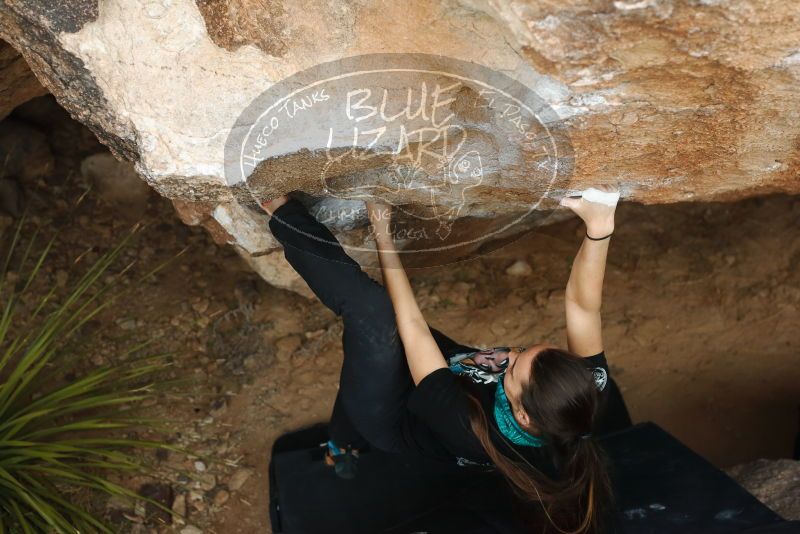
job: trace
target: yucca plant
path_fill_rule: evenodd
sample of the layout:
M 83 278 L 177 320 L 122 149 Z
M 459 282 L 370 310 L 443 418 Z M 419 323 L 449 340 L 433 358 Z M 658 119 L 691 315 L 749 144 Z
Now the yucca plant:
M 54 242 L 55 236 L 36 254 L 32 253 L 39 228 L 34 231 L 24 251 L 19 244 L 25 216 L 15 227 L 0 274 L 0 484 L 0 533 L 68 533 L 113 532 L 100 514 L 71 501 L 72 496 L 96 493 L 138 499 L 136 493 L 110 480 L 122 474 L 142 474 L 151 470 L 140 458 L 145 457 L 138 449 L 165 448 L 184 453 L 188 451 L 159 442 L 130 437 L 138 428 L 162 428 L 164 422 L 136 416 L 137 405 L 157 394 L 161 374 L 169 364 L 167 354 L 141 355 L 146 343 L 134 346 L 115 358 L 117 363 L 99 368 L 86 367 L 86 355 L 70 348 L 70 342 L 86 323 L 108 308 L 137 283 L 113 292 L 122 276 L 129 276 L 130 264 L 113 277 L 107 272 L 140 226 L 136 225 L 118 245 L 100 256 L 68 290 L 69 294 L 61 299 L 55 299 L 55 284 L 40 297 L 21 299 L 32 287 Z M 11 262 L 19 259 L 16 277 L 7 276 Z M 166 262 L 144 275 L 139 282 L 164 267 Z M 143 499 L 162 509 L 168 510 L 156 501 Z M 16 324 L 21 314 L 25 324 Z

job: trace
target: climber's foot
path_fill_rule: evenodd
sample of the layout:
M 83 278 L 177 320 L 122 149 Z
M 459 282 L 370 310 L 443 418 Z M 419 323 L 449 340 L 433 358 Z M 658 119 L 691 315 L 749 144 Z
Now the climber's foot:
M 332 441 L 328 441 L 326 445 L 327 449 L 325 460 L 326 465 L 334 467 L 336 475 L 343 479 L 352 479 L 356 476 L 359 452 L 350 446 L 346 448 L 340 448 Z
M 290 198 L 286 195 L 282 195 L 282 196 L 272 199 L 261 202 L 261 207 L 271 215 L 273 214 L 275 210 L 287 202 Z

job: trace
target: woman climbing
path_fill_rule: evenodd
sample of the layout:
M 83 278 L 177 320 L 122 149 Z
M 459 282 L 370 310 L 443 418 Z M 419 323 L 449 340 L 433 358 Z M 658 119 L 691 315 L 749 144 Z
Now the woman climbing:
M 565 294 L 567 351 L 541 342 L 528 347 L 497 347 L 482 350 L 457 343 L 427 324 L 416 302 L 391 236 L 391 210 L 380 204 L 368 204 L 385 287 L 370 278 L 342 248 L 330 231 L 309 214 L 297 199 L 284 196 L 261 204 L 270 215 L 269 228 L 283 246 L 285 257 L 323 303 L 343 319 L 343 362 L 339 389 L 329 427 L 328 461 L 344 479 L 356 476 L 358 452 L 368 446 L 390 452 L 415 452 L 465 465 L 485 466 L 502 473 L 531 513 L 538 505 L 551 528 L 561 532 L 603 532 L 612 495 L 604 454 L 596 442 L 596 436 L 630 425 L 630 419 L 615 383 L 610 379 L 601 336 L 601 295 L 609 241 L 614 229 L 614 206 L 579 198 L 566 198 L 561 201 L 586 223 L 585 236 L 573 263 Z

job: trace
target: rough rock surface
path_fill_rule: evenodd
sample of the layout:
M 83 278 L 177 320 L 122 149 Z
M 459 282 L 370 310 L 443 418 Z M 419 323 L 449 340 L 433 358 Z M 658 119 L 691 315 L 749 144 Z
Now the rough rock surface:
M 0 41 L 0 121 L 4 118 L 17 106 L 33 98 L 47 93 L 47 91 L 36 78 L 19 52 L 7 43 Z
M 760 459 L 750 463 L 736 466 L 727 470 L 728 474 L 763 503 L 787 520 L 800 520 L 800 461 L 787 459 L 770 460 Z
M 0 36 L 19 49 L 39 79 L 74 117 L 88 125 L 116 156 L 130 160 L 149 185 L 197 216 L 187 216 L 231 244 L 268 280 L 283 287 L 303 287 L 284 264 L 247 187 L 225 178 L 225 143 L 237 117 L 251 101 L 274 84 L 313 65 L 350 56 L 381 52 L 434 54 L 482 64 L 523 83 L 546 102 L 569 137 L 575 167 L 550 189 L 535 181 L 521 181 L 536 160 L 525 149 L 495 164 L 495 181 L 470 191 L 454 235 L 473 236 L 477 219 L 504 219 L 497 215 L 524 212 L 534 198 L 559 196 L 592 183 L 618 183 L 626 199 L 650 204 L 692 200 L 733 200 L 756 194 L 800 190 L 800 91 L 800 16 L 794 3 L 775 0 L 731 2 L 724 0 L 550 1 L 472 0 L 349 3 L 306 0 L 291 3 L 269 0 L 182 0 L 142 3 L 119 0 L 81 0 L 74 2 L 11 0 L 0 5 Z M 259 194 L 270 195 L 297 189 L 321 196 L 321 185 L 308 177 L 321 144 L 291 145 L 260 165 Z M 337 175 L 369 180 L 376 167 L 351 165 Z M 343 225 L 338 230 L 345 241 L 362 244 L 364 235 Z M 508 148 L 488 131 L 484 146 Z M 466 92 L 451 106 L 454 110 L 472 97 Z M 476 119 L 475 130 L 487 125 Z M 405 202 L 420 202 L 413 194 Z

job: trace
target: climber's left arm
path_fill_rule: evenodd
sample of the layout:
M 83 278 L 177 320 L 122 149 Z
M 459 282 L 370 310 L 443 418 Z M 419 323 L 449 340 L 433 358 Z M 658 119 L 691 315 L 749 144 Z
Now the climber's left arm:
M 403 344 L 410 371 L 415 384 L 419 384 L 420 381 L 435 370 L 447 367 L 445 359 L 435 340 L 417 303 L 409 281 L 393 242 L 390 226 L 391 220 L 391 208 L 381 204 L 367 203 L 370 220 L 371 220 L 383 276 L 384 283 L 391 299 L 395 313 L 399 334 Z

